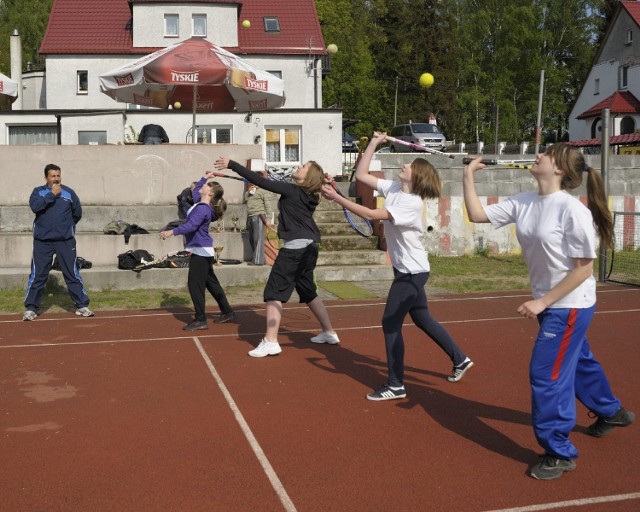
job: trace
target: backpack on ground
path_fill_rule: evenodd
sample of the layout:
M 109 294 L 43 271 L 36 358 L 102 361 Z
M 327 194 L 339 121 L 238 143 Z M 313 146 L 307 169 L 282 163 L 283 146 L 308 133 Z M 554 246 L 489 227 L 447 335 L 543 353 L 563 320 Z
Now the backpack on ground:
M 143 249 L 139 249 L 135 250 L 130 250 L 124 253 L 118 254 L 118 268 L 125 270 L 132 270 L 141 264 L 153 262 L 154 258 L 154 255 Z

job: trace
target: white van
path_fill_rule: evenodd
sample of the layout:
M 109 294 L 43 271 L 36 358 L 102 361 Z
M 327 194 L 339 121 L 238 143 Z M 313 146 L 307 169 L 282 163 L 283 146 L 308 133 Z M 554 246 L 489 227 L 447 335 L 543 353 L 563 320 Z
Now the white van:
M 446 142 L 445 136 L 441 133 L 436 125 L 428 123 L 412 123 L 395 126 L 390 132 L 390 136 L 408 142 L 420 145 L 424 147 L 441 151 L 445 148 Z M 393 141 L 390 144 L 390 150 L 393 152 L 409 152 L 413 150 L 408 147 Z

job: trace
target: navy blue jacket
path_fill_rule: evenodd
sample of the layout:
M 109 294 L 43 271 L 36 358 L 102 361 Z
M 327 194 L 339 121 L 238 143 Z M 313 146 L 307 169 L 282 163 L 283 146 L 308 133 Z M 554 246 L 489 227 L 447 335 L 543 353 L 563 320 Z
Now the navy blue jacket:
M 59 241 L 71 239 L 75 236 L 75 227 L 82 217 L 82 210 L 79 198 L 73 190 L 63 185 L 61 193 L 57 196 L 52 193 L 48 185 L 34 188 L 29 200 L 30 209 L 36 214 L 33 226 L 33 235 L 35 239 L 43 241 Z

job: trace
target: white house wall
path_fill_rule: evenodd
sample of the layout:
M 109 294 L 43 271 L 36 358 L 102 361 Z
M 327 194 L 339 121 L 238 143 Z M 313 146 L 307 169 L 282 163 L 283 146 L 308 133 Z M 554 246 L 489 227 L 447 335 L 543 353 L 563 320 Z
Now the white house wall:
M 196 124 L 232 128 L 232 144 L 252 144 L 256 137 L 261 137 L 258 143 L 263 159 L 265 155 L 265 128 L 301 128 L 301 162 L 316 160 L 331 175 L 341 174 L 342 170 L 341 127 L 342 115 L 340 110 L 315 110 L 311 109 L 295 110 L 282 109 L 278 111 L 255 113 L 245 122 L 246 114 L 196 114 Z M 130 111 L 123 110 L 119 112 L 89 114 L 80 112 L 60 112 L 63 145 L 77 145 L 79 131 L 107 131 L 107 144 L 124 144 L 124 133 L 131 133 L 127 127 L 131 126 L 137 135 L 145 124 L 156 123 L 164 127 L 172 143 L 183 144 L 190 142 L 188 135 L 193 120 L 191 112 L 138 110 Z M 28 112 L 6 111 L 0 113 L 0 145 L 8 145 L 8 127 L 18 125 L 46 125 L 55 126 L 57 122 L 56 115 L 49 112 Z M 194 150 L 203 145 L 199 144 L 194 146 Z
M 314 76 L 312 68 L 313 63 L 313 59 L 304 55 L 289 56 L 285 55 L 259 55 L 249 56 L 241 55 L 251 64 L 265 71 L 278 71 L 282 73 L 282 78 L 285 85 L 285 108 L 314 108 Z M 318 90 L 320 99 L 322 91 L 321 68 L 318 71 Z M 322 106 L 321 99 L 318 107 Z
M 592 138 L 591 133 L 591 126 L 593 122 L 594 118 L 582 119 L 577 119 L 577 117 L 595 105 L 615 92 L 618 88 L 618 80 L 617 76 L 618 62 L 614 60 L 594 65 L 591 69 L 584 86 L 573 108 L 570 119 L 569 128 L 569 132 L 570 140 L 575 140 L 588 139 Z M 595 88 L 596 80 L 599 80 L 599 93 L 595 94 Z
M 192 14 L 205 14 L 207 19 L 207 34 L 206 39 L 215 44 L 227 47 L 234 47 L 238 46 L 237 30 L 238 20 L 237 16 L 238 10 L 237 5 L 221 4 L 216 5 L 194 4 L 184 6 L 168 5 L 162 10 L 153 5 L 145 5 L 133 4 L 133 47 L 160 47 L 169 46 L 179 41 L 192 36 Z M 164 32 L 165 23 L 164 18 L 165 14 L 177 14 L 179 18 L 179 35 L 175 37 L 165 37 Z
M 124 104 L 117 102 L 100 91 L 99 80 L 99 75 L 135 60 L 137 56 L 129 58 L 115 57 L 111 58 L 103 56 L 97 57 L 89 55 L 87 56 L 51 55 L 47 57 L 46 98 L 46 109 L 84 109 L 88 110 L 118 108 L 123 108 Z M 77 73 L 80 69 L 88 71 L 88 94 L 77 94 Z
M 110 57 L 51 55 L 47 57 L 46 100 L 46 109 L 98 109 L 123 108 L 124 104 L 118 102 L 100 91 L 99 75 L 136 60 L 140 56 L 122 57 Z M 248 62 L 263 70 L 281 72 L 285 85 L 286 108 L 314 108 L 314 74 L 309 63 L 314 62 L 305 55 L 296 56 L 241 56 Z M 88 71 L 88 94 L 77 94 L 77 73 L 80 69 Z M 318 94 L 321 99 L 321 69 L 318 69 Z M 38 108 L 38 105 L 24 105 L 25 110 Z

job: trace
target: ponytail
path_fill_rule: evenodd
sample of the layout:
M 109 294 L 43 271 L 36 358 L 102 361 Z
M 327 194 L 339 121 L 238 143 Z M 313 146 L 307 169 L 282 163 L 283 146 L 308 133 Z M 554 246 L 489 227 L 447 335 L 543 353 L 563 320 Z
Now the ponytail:
M 223 215 L 227 208 L 227 202 L 223 199 L 224 189 L 218 182 L 214 181 L 209 183 L 212 188 L 213 194 L 211 198 L 210 204 L 216 216 L 216 219 L 222 219 Z
M 582 153 L 577 148 L 564 143 L 555 143 L 544 152 L 551 157 L 558 168 L 564 172 L 561 182 L 561 188 L 570 190 L 579 186 L 583 180 L 583 173 L 587 174 L 586 188 L 587 192 L 587 206 L 591 212 L 602 248 L 613 248 L 613 225 L 612 216 L 608 206 L 602 179 L 599 173 L 587 164 Z
M 602 179 L 599 173 L 592 168 L 585 165 L 587 176 L 587 181 L 586 185 L 587 191 L 587 205 L 592 214 L 600 239 L 601 244 L 605 249 L 613 249 L 613 222 L 611 213 L 608 207 L 607 200 Z

